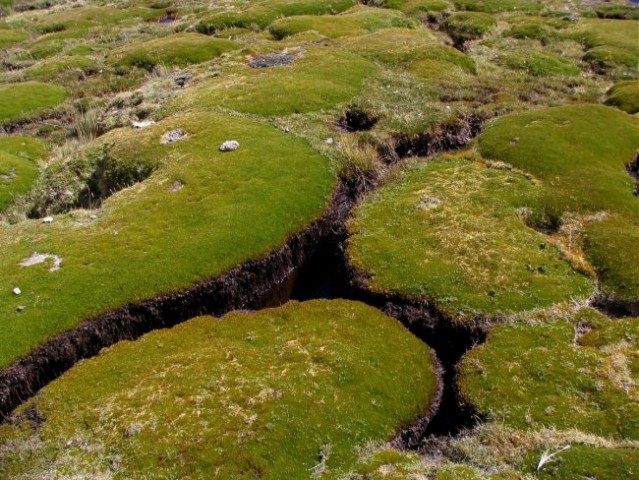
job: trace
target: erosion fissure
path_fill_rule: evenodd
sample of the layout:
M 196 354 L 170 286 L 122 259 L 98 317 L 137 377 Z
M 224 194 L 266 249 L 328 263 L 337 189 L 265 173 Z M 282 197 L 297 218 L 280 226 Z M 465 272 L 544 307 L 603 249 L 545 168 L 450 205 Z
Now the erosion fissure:
M 135 304 L 130 304 L 101 316 L 88 320 L 35 349 L 29 354 L 0 372 L 0 422 L 9 419 L 12 411 L 82 359 L 97 355 L 102 349 L 123 340 L 133 340 L 152 330 L 171 327 L 198 315 L 221 316 L 233 310 L 253 310 L 280 305 L 291 299 L 300 300 L 341 298 L 361 301 L 377 308 L 401 321 L 409 330 L 433 349 L 440 372 L 440 391 L 423 416 L 400 432 L 392 444 L 401 448 L 419 449 L 428 436 L 453 435 L 474 424 L 477 418 L 473 411 L 461 402 L 455 386 L 456 364 L 465 352 L 484 337 L 480 329 L 456 326 L 429 305 L 372 294 L 356 286 L 346 258 L 345 248 L 348 237 L 346 223 L 361 195 L 376 187 L 365 182 L 346 179 L 340 183 L 325 214 L 303 231 L 292 237 L 279 249 L 260 259 L 249 261 L 216 278 L 199 283 L 186 290 Z M 427 141 L 429 155 L 462 147 L 480 130 L 477 125 L 463 127 L 452 143 L 450 130 L 445 131 L 446 141 Z M 397 154 L 401 157 L 415 153 L 411 149 L 398 149 Z

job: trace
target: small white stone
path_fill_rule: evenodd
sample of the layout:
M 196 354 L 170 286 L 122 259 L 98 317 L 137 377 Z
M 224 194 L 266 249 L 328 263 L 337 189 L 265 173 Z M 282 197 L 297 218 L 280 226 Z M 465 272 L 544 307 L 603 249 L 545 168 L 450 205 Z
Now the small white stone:
M 53 216 L 47 216 L 42 219 L 42 222 L 48 224 L 53 223 L 54 219 Z
M 92 220 L 93 220 L 97 219 L 97 215 L 90 215 L 89 219 L 90 218 Z
M 17 295 L 21 295 L 22 292 L 20 288 L 16 287 L 12 290 L 12 292 L 13 294 L 17 296 Z
M 220 151 L 224 152 L 237 150 L 240 146 L 239 142 L 235 140 L 230 140 L 223 142 L 221 146 L 219 148 Z
M 334 143 L 334 139 L 331 137 L 330 137 L 326 139 L 325 142 L 328 145 L 332 145 Z
M 131 125 L 135 128 L 146 128 L 156 123 L 152 120 L 146 120 L 144 121 L 131 121 Z
M 25 306 L 21 305 L 19 306 L 15 309 L 19 312 L 21 312 L 25 310 Z

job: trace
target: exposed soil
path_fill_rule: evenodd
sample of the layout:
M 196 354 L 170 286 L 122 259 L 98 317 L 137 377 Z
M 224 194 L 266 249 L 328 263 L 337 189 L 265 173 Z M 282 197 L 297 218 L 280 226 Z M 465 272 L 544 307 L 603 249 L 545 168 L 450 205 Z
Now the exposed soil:
M 639 197 L 639 153 L 638 151 L 634 159 L 634 160 L 627 165 L 627 170 L 630 176 L 636 181 L 636 185 L 634 194 Z

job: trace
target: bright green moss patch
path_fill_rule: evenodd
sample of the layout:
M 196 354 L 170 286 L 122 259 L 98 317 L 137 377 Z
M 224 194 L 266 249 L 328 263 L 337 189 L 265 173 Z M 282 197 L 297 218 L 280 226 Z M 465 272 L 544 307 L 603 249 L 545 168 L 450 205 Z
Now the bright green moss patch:
M 515 70 L 522 70 L 533 76 L 551 76 L 555 75 L 568 76 L 578 76 L 582 71 L 571 61 L 552 54 L 530 51 L 526 52 L 520 51 L 512 54 L 499 55 L 496 60 L 500 64 Z
M 450 8 L 451 4 L 447 1 L 443 0 L 377 0 L 373 3 L 381 7 L 399 10 L 408 14 L 418 14 L 424 12 L 442 12 Z
M 455 6 L 460 10 L 464 10 L 489 13 L 510 12 L 537 13 L 543 9 L 543 2 L 536 0 L 454 0 Z
M 540 471 L 535 470 L 542 451 L 527 455 L 525 472 L 532 474 L 540 480 L 567 480 L 582 479 L 613 480 L 637 478 L 639 474 L 639 450 L 635 449 L 611 448 L 598 448 L 582 445 L 572 445 L 569 449 L 559 454 L 555 461 L 548 464 Z
M 44 147 L 42 143 L 34 139 L 26 137 L 5 137 L 0 139 L 0 212 L 13 202 L 14 198 L 28 192 L 36 178 L 38 174 L 38 168 L 37 161 L 44 157 Z
M 0 474 L 14 478 L 40 477 L 46 472 L 95 478 L 107 472 L 115 478 L 205 478 L 262 479 L 310 478 L 315 468 L 317 478 L 329 478 L 336 472 L 351 467 L 357 457 L 357 450 L 371 441 L 383 442 L 420 416 L 430 406 L 437 390 L 437 379 L 430 349 L 401 326 L 397 321 L 368 306 L 354 302 L 321 300 L 304 303 L 291 302 L 280 308 L 253 313 L 232 313 L 219 320 L 208 317 L 194 319 L 170 330 L 153 332 L 136 342 L 122 342 L 96 358 L 80 364 L 45 389 L 17 413 L 34 409 L 46 420 L 35 432 L 27 421 L 0 426 Z M 26 463 L 22 457 L 26 444 L 33 445 Z
M 496 25 L 496 21 L 493 16 L 483 13 L 467 12 L 453 14 L 444 21 L 442 25 L 444 29 L 452 38 L 458 44 L 462 44 L 467 41 L 474 40 L 480 38 Z
M 606 105 L 608 105 L 617 107 L 626 112 L 632 114 L 639 112 L 639 80 L 631 81 L 620 82 L 614 85 L 607 93 Z
M 141 20 L 154 18 L 158 14 L 156 10 L 138 7 L 130 8 L 98 7 L 87 7 L 83 8 L 71 8 L 43 15 L 34 21 L 33 25 L 42 33 L 62 32 L 66 30 L 76 30 L 115 24 L 135 24 Z
M 415 52 L 408 70 L 417 75 L 417 77 L 428 80 L 454 79 L 464 74 L 476 74 L 476 66 L 473 60 L 465 54 L 452 47 L 441 45 L 434 45 L 432 46 L 423 48 Z
M 6 29 L 0 29 L 0 50 L 4 49 L 8 47 L 26 40 L 30 37 L 26 32 Z
M 210 60 L 228 51 L 239 49 L 240 45 L 234 42 L 223 39 L 216 39 L 196 33 L 180 33 L 124 47 L 123 49 L 110 55 L 108 60 L 111 65 L 119 68 L 136 67 L 151 71 L 156 65 L 160 64 L 171 67 L 184 67 L 188 65 L 200 63 Z
M 269 116 L 308 112 L 331 108 L 352 98 L 363 88 L 365 79 L 378 70 L 372 63 L 358 56 L 326 48 L 314 48 L 308 50 L 291 65 L 278 67 L 255 69 L 243 66 L 227 71 L 223 78 L 215 78 L 200 85 L 176 100 L 175 105 L 207 110 L 219 106 L 247 113 Z
M 94 69 L 97 70 L 97 61 L 90 57 L 77 55 L 75 56 L 59 56 L 48 59 L 38 63 L 24 70 L 26 78 L 43 81 L 53 79 L 59 76 L 63 76 L 68 75 L 77 79 L 86 70 Z
M 346 36 L 354 36 L 386 28 L 408 28 L 415 27 L 416 23 L 399 12 L 391 12 L 387 10 L 367 7 L 359 7 L 343 15 L 327 16 L 302 16 L 288 17 L 277 20 L 269 26 L 269 30 L 276 39 L 282 39 L 289 36 L 309 31 L 314 31 L 328 38 L 336 38 Z
M 594 266 L 601 281 L 603 293 L 618 300 L 639 304 L 639 252 L 637 248 L 639 240 L 639 220 L 632 221 L 620 216 L 611 216 L 600 221 L 589 222 L 585 228 L 584 251 Z
M 592 326 L 593 330 L 575 343 L 575 327 L 569 322 L 560 320 L 544 325 L 517 324 L 510 326 L 498 326 L 491 332 L 486 343 L 468 353 L 462 360 L 460 385 L 465 398 L 480 410 L 499 422 L 524 430 L 552 427 L 559 429 L 575 429 L 606 437 L 639 439 L 639 404 L 638 400 L 639 364 L 635 352 L 639 344 L 639 319 L 616 320 L 609 320 Z
M 353 235 L 347 249 L 352 265 L 368 277 L 367 286 L 373 290 L 400 294 L 407 297 L 432 300 L 442 311 L 454 317 L 470 318 L 507 312 L 528 310 L 579 297 L 587 297 L 592 291 L 592 282 L 572 269 L 555 247 L 540 234 L 527 227 L 518 216 L 518 210 L 535 201 L 537 190 L 528 179 L 517 173 L 458 160 L 433 162 L 411 170 L 395 183 L 383 188 L 364 202 L 358 209 L 349 227 Z
M 479 140 L 480 153 L 487 158 L 505 161 L 532 174 L 541 180 L 545 193 L 539 204 L 543 214 L 556 221 L 566 211 L 589 213 L 605 210 L 616 211 L 639 219 L 639 203 L 633 193 L 636 184 L 626 171 L 626 166 L 633 158 L 639 145 L 639 122 L 634 118 L 613 108 L 595 105 L 573 105 L 539 110 L 500 118 L 489 125 Z
M 48 84 L 35 82 L 22 82 L 24 83 L 0 85 L 0 98 L 2 98 L 0 105 L 0 124 L 6 123 L 30 117 L 44 112 L 49 109 L 58 105 L 64 101 L 67 95 L 64 89 L 60 87 Z
M 333 0 L 329 1 L 319 0 L 252 0 L 248 6 L 244 2 L 228 3 L 226 11 L 212 14 L 201 19 L 197 26 L 197 30 L 201 33 L 210 34 L 229 28 L 265 28 L 277 18 L 304 15 L 319 15 L 340 13 L 347 10 L 357 3 L 353 0 Z
M 85 211 L 58 216 L 51 226 L 37 220 L 0 229 L 0 332 L 0 366 L 5 366 L 44 341 L 92 316 L 103 313 L 123 305 L 186 288 L 201 280 L 222 274 L 241 262 L 260 257 L 283 245 L 286 240 L 324 212 L 334 184 L 327 159 L 317 153 L 305 142 L 263 124 L 209 113 L 175 116 L 142 130 L 129 128 L 113 131 L 99 139 L 101 143 L 113 145 L 106 150 L 114 168 L 112 181 L 118 181 L 141 165 L 158 165 L 156 171 L 145 182 L 107 198 L 93 221 Z M 58 255 L 62 260 L 61 268 L 53 273 L 41 265 L 22 267 L 17 265 L 34 252 Z M 179 128 L 188 135 L 186 139 L 167 145 L 160 143 L 164 134 Z M 217 149 L 225 140 L 239 140 L 240 147 L 236 152 L 221 153 Z M 13 296 L 10 291 L 16 286 L 22 289 L 22 296 Z M 15 311 L 19 305 L 25 306 L 24 312 Z

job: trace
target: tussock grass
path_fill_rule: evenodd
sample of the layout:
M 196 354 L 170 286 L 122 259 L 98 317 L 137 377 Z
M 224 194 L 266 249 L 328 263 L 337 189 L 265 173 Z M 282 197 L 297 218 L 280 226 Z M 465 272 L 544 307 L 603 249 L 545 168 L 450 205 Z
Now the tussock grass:
M 383 442 L 420 415 L 433 402 L 437 389 L 437 376 L 430 349 L 404 329 L 399 322 L 366 305 L 353 302 L 321 300 L 303 303 L 291 302 L 282 307 L 254 313 L 232 313 L 219 320 L 208 317 L 194 319 L 172 329 L 150 333 L 137 342 L 123 342 L 76 367 L 50 385 L 16 413 L 35 411 L 46 420 L 36 431 L 25 421 L 0 426 L 0 474 L 17 479 L 46 475 L 111 475 L 122 478 L 252 478 L 258 474 L 265 479 L 300 478 L 334 478 L 339 471 L 349 469 L 357 458 L 357 451 L 369 442 Z M 29 462 L 21 461 L 26 448 L 29 452 Z

